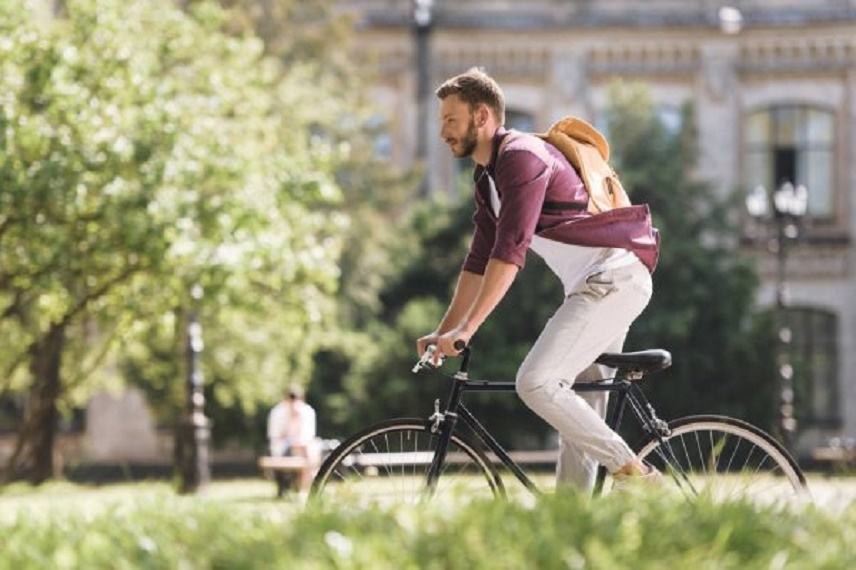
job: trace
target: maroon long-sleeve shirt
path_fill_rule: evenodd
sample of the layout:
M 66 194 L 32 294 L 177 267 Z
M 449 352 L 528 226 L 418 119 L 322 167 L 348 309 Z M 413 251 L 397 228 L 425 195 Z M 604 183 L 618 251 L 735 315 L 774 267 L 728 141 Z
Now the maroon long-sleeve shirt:
M 542 139 L 532 135 L 517 133 L 499 150 L 503 140 L 510 132 L 501 127 L 494 136 L 492 157 L 487 167 L 477 166 L 474 173 L 476 210 L 473 219 L 475 230 L 463 270 L 483 275 L 489 258 L 495 258 L 524 267 L 527 250 L 534 235 L 573 245 L 593 247 L 623 248 L 633 252 L 653 274 L 659 256 L 659 234 L 652 224 L 648 205 L 636 205 L 597 214 L 587 212 L 588 194 L 578 174 L 560 151 Z M 494 181 L 502 206 L 497 218 L 490 205 L 490 179 Z

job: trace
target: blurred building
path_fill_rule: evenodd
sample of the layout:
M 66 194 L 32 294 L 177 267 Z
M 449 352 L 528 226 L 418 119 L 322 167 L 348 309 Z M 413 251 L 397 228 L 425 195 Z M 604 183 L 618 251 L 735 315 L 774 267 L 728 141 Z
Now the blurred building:
M 665 126 L 680 128 L 682 104 L 692 102 L 700 140 L 699 174 L 725 193 L 764 184 L 769 188 L 786 178 L 809 188 L 810 222 L 789 260 L 790 301 L 795 322 L 793 351 L 804 365 L 799 449 L 804 453 L 838 436 L 856 438 L 856 251 L 853 240 L 856 229 L 856 0 L 733 0 L 724 12 L 725 1 L 700 0 L 532 0 L 525 2 L 474 0 L 341 0 L 341 10 L 352 13 L 358 30 L 356 44 L 363 58 L 375 63 L 379 72 L 374 94 L 386 110 L 389 139 L 378 139 L 377 150 L 402 166 L 423 163 L 429 176 L 428 189 L 452 189 L 464 165 L 454 159 L 439 139 L 433 88 L 445 78 L 475 65 L 483 66 L 502 83 L 507 99 L 509 125 L 525 130 L 544 129 L 555 119 L 571 113 L 598 123 L 607 103 L 607 86 L 616 76 L 647 83 Z M 764 280 L 759 302 L 768 306 L 774 302 L 774 259 L 759 254 L 759 267 Z M 420 115 L 417 100 L 429 94 Z

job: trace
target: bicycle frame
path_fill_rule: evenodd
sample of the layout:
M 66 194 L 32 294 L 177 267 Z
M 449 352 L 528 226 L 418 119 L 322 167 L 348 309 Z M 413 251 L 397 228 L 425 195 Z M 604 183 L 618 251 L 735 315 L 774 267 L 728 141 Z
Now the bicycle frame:
M 463 404 L 462 400 L 464 392 L 511 392 L 516 390 L 514 382 L 482 380 L 469 380 L 467 372 L 469 357 L 469 348 L 464 350 L 461 368 L 452 379 L 453 385 L 444 408 L 440 411 L 439 400 L 435 404 L 435 413 L 431 417 L 433 434 L 439 432 L 438 443 L 426 477 L 430 495 L 434 490 L 445 460 L 449 442 L 459 419 L 472 430 L 478 438 L 514 475 L 532 493 L 540 493 L 537 487 L 489 432 Z M 617 431 L 621 424 L 625 409 L 629 405 L 643 429 L 662 439 L 663 429 L 668 430 L 666 423 L 659 419 L 650 403 L 637 385 L 620 376 L 595 383 L 575 384 L 572 389 L 578 392 L 617 392 L 617 399 L 608 413 L 606 421 L 610 428 Z M 606 475 L 606 469 L 601 465 L 598 470 L 594 494 L 600 494 Z

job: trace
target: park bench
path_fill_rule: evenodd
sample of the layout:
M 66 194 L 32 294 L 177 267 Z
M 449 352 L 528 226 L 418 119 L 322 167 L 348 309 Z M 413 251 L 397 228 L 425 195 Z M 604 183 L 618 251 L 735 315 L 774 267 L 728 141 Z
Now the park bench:
M 433 458 L 433 452 L 426 451 L 417 453 L 411 452 L 389 453 L 363 453 L 353 455 L 352 461 L 343 463 L 347 466 L 351 466 L 370 469 L 380 467 L 395 467 L 426 466 L 430 464 Z M 548 464 L 555 464 L 558 457 L 558 450 L 534 450 L 532 451 L 513 451 L 508 454 L 516 463 L 525 465 Z M 450 452 L 446 457 L 446 463 L 454 465 L 470 462 L 469 456 L 462 452 Z M 498 463 L 499 459 L 492 453 L 487 453 L 487 458 L 494 463 Z
M 814 462 L 820 464 L 827 465 L 834 468 L 842 468 L 846 469 L 856 467 L 856 447 L 849 445 L 846 446 L 834 444 L 813 449 L 811 456 Z
M 277 497 L 281 497 L 292 485 L 298 473 L 303 469 L 307 467 L 308 460 L 303 457 L 291 456 L 263 456 L 258 459 L 258 466 L 261 471 L 266 474 L 271 474 L 277 486 Z M 321 462 L 334 449 L 341 443 L 337 440 L 324 440 L 320 440 Z
M 432 460 L 433 452 L 403 452 L 401 453 L 365 453 L 355 454 L 347 466 L 357 468 L 370 476 L 381 474 L 383 468 L 421 466 L 427 466 Z M 258 464 L 261 471 L 273 473 L 277 486 L 277 496 L 281 497 L 290 486 L 297 473 L 308 465 L 305 457 L 281 457 L 265 456 L 258 459 Z M 555 464 L 558 457 L 558 450 L 513 451 L 509 454 L 516 463 L 532 465 L 541 464 Z M 446 461 L 449 464 L 458 464 L 471 461 L 463 452 L 453 452 L 448 454 Z M 340 443 L 335 440 L 323 440 L 322 445 L 322 458 L 327 456 Z M 498 463 L 498 458 L 492 453 L 488 453 L 488 458 L 491 462 Z

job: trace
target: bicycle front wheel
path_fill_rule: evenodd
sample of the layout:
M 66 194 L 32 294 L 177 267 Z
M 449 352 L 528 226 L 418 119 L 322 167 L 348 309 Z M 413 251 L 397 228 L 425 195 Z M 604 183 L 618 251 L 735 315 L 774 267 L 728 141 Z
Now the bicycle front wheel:
M 671 433 L 661 440 L 651 435 L 641 446 L 638 457 L 660 470 L 666 480 L 675 484 L 688 496 L 706 495 L 716 500 L 745 499 L 757 502 L 768 503 L 808 495 L 805 477 L 797 464 L 784 447 L 765 432 L 747 422 L 722 416 L 692 416 L 673 421 L 669 425 Z
M 446 458 L 433 494 L 427 494 L 427 473 L 433 458 L 439 436 L 432 433 L 428 421 L 419 419 L 394 419 L 373 426 L 351 437 L 334 450 L 321 467 L 314 480 L 311 491 L 312 496 L 347 498 L 384 504 L 415 503 L 430 496 L 432 501 L 464 496 L 468 498 L 504 495 L 504 489 L 498 473 L 480 448 L 461 434 L 452 434 Z

